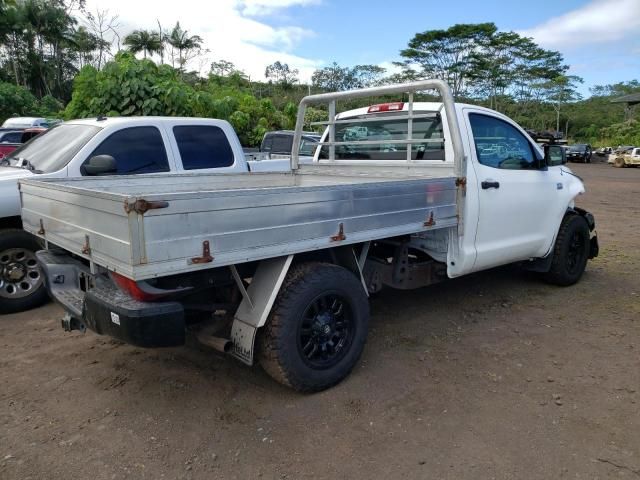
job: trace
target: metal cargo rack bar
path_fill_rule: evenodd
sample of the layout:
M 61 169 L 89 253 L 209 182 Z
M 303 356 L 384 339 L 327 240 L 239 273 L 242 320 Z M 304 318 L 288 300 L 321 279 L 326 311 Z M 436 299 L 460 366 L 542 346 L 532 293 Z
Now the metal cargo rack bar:
M 353 119 L 347 119 L 345 120 L 323 121 L 310 122 L 310 126 L 326 126 L 332 124 L 346 124 L 353 123 Z M 421 114 L 412 115 L 411 118 L 414 119 L 431 118 L 433 117 L 438 113 L 432 112 L 431 113 Z M 385 116 L 384 119 L 388 121 L 389 120 L 406 120 L 409 118 L 406 114 L 401 116 Z M 358 123 L 362 123 L 379 121 L 381 117 L 375 117 L 371 118 L 358 118 Z
M 311 104 L 328 104 L 328 131 L 329 160 L 335 160 L 335 146 L 344 143 L 336 143 L 335 134 L 335 125 L 342 121 L 336 119 L 336 105 L 338 101 L 392 94 L 408 94 L 408 115 L 399 117 L 408 121 L 408 132 L 406 140 L 397 140 L 392 142 L 407 145 L 407 160 L 411 160 L 411 145 L 417 142 L 412 138 L 413 128 L 413 120 L 419 117 L 413 112 L 414 93 L 426 90 L 435 89 L 440 94 L 452 143 L 454 158 L 454 171 L 461 184 L 464 184 L 463 178 L 466 172 L 466 159 L 464 154 L 462 140 L 457 118 L 454 99 L 450 88 L 444 81 L 437 79 L 431 79 L 407 83 L 339 92 L 326 93 L 306 96 L 301 100 L 298 110 L 296 125 L 292 148 L 291 167 L 294 172 L 299 169 L 299 152 L 306 109 Z M 388 141 L 376 142 L 374 144 L 393 143 Z M 360 144 L 364 142 L 346 142 L 350 144 Z M 420 143 L 425 143 L 423 139 Z

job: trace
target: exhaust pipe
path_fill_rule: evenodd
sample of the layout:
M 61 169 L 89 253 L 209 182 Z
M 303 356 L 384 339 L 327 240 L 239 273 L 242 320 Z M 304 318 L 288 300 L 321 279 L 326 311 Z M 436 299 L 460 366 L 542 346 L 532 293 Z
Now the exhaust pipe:
M 208 335 L 205 330 L 196 335 L 197 340 L 202 344 L 206 346 L 214 349 L 222 353 L 229 353 L 232 347 L 232 343 L 230 339 Z

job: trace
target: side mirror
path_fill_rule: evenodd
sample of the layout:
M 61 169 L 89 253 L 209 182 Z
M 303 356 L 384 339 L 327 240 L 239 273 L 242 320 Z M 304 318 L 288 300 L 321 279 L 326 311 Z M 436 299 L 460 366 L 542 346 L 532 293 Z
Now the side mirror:
M 109 155 L 97 155 L 90 158 L 81 168 L 83 175 L 91 176 L 95 176 L 113 174 L 117 173 L 117 164 L 115 158 Z
M 567 163 L 566 154 L 565 150 L 562 146 L 558 145 L 545 145 L 544 150 L 544 157 L 546 166 L 550 167 L 552 166 L 563 165 Z

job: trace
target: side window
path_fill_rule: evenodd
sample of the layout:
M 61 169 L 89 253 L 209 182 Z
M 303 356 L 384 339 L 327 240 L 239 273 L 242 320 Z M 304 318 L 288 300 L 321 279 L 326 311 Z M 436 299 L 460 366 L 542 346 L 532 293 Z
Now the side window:
M 16 132 L 9 132 L 5 134 L 2 138 L 1 142 L 4 143 L 21 143 L 22 133 L 23 132 L 18 131 Z
M 165 172 L 170 170 L 163 140 L 159 130 L 154 127 L 132 127 L 115 132 L 106 139 L 90 154 L 88 158 L 98 155 L 111 155 L 116 161 L 118 175 L 160 172 Z
M 525 170 L 537 169 L 537 161 L 529 141 L 514 127 L 508 123 L 494 117 L 472 113 L 469 116 L 478 160 L 482 164 L 490 167 L 502 169 Z
M 260 150 L 263 152 L 270 152 L 272 149 L 273 140 L 273 136 L 272 135 L 268 135 L 264 140 Z
M 215 126 L 193 125 L 195 126 L 175 126 L 173 130 L 182 161 L 183 167 L 185 170 L 227 167 L 233 165 L 234 161 L 233 151 L 223 130 Z
M 290 154 L 292 149 L 292 143 L 293 137 L 289 135 L 276 135 L 273 139 L 273 145 L 271 151 L 272 153 L 281 154 Z

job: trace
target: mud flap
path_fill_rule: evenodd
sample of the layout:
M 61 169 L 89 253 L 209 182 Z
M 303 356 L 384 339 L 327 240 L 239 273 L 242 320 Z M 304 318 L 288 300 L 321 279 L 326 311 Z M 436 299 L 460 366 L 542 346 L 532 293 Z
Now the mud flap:
M 264 260 L 260 263 L 248 289 L 245 289 L 238 275 L 234 272 L 234 277 L 243 295 L 243 299 L 235 314 L 231 334 L 232 348 L 230 354 L 249 366 L 253 364 L 255 338 L 258 328 L 262 327 L 266 321 L 293 259 L 293 255 Z
M 589 259 L 592 259 L 597 257 L 599 253 L 599 246 L 597 234 L 594 231 L 594 235 L 591 237 L 590 242 Z
M 257 334 L 257 328 L 242 321 L 236 318 L 233 323 L 231 333 L 232 348 L 230 354 L 247 365 L 251 366 L 253 363 L 253 354 L 256 332 Z

